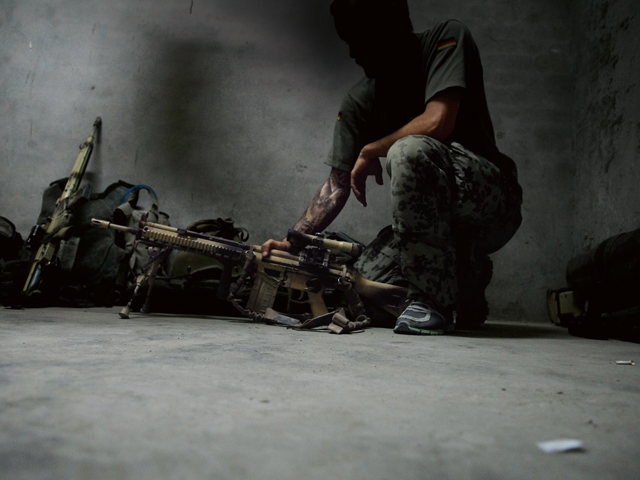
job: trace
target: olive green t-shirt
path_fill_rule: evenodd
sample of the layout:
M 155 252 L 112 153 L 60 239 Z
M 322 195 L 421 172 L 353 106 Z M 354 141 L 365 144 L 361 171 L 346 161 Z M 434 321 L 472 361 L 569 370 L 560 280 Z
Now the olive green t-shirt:
M 363 78 L 347 92 L 343 100 L 334 131 L 333 145 L 325 164 L 350 172 L 362 147 L 393 132 L 424 112 L 426 104 L 434 95 L 448 88 L 461 87 L 463 92 L 454 130 L 446 142 L 458 142 L 470 150 L 490 160 L 511 177 L 515 177 L 515 165 L 512 160 L 499 152 L 496 146 L 493 127 L 487 104 L 484 86 L 482 66 L 478 49 L 467 27 L 454 19 L 436 25 L 433 29 L 415 35 L 416 54 L 389 80 Z

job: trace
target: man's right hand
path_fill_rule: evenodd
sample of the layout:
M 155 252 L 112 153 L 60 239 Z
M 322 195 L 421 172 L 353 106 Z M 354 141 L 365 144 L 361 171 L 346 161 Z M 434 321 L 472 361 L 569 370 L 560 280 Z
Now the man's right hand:
M 366 158 L 361 154 L 358 158 L 351 173 L 350 185 L 358 201 L 365 207 L 367 206 L 366 195 L 366 181 L 369 176 L 374 176 L 378 185 L 383 185 L 383 180 L 382 169 L 379 158 L 377 157 Z
M 285 240 L 279 241 L 272 239 L 268 239 L 261 247 L 261 252 L 263 257 L 267 257 L 271 250 L 278 250 L 288 252 L 290 252 L 292 246 L 289 241 Z

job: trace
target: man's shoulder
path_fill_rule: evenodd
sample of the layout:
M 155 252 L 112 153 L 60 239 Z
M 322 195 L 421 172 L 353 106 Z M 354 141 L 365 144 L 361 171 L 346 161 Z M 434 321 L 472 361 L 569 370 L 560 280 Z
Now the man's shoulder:
M 417 34 L 423 44 L 437 43 L 450 38 L 461 39 L 464 37 L 471 36 L 470 30 L 465 24 L 458 20 L 454 19 L 449 19 L 438 23 L 432 28 Z
M 430 31 L 437 32 L 469 32 L 468 27 L 462 22 L 456 19 L 447 19 L 436 24 Z

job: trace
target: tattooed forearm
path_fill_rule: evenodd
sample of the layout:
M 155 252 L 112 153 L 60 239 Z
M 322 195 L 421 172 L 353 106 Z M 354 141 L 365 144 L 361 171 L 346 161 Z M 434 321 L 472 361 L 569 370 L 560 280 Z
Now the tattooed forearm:
M 350 172 L 332 168 L 331 172 L 327 180 L 314 196 L 303 215 L 294 227 L 295 230 L 305 233 L 311 234 L 320 232 L 330 225 L 340 212 L 346 203 L 350 193 Z

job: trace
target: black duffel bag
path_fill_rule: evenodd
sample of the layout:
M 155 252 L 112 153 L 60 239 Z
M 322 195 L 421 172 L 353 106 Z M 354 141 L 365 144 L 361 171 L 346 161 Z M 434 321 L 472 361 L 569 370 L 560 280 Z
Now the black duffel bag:
M 633 231 L 619 234 L 604 241 L 589 251 L 570 260 L 567 266 L 566 277 L 568 286 L 574 293 L 577 303 L 583 305 L 587 315 L 569 324 L 569 332 L 576 335 L 600 338 L 621 337 L 635 341 L 640 339 L 640 229 Z

